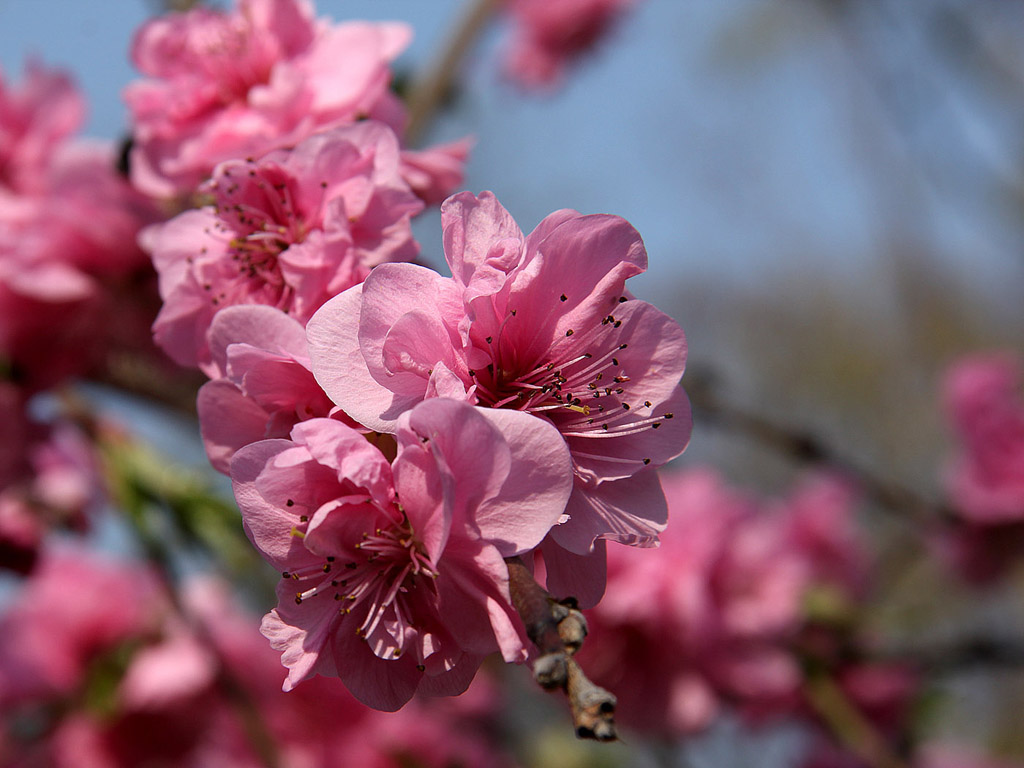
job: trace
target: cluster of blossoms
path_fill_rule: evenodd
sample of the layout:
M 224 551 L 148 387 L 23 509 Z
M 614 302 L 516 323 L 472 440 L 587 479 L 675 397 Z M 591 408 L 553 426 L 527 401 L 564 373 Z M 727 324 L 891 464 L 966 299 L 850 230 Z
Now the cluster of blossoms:
M 656 469 L 684 450 L 691 430 L 688 401 L 679 385 L 687 354 L 684 333 L 669 317 L 627 293 L 624 281 L 646 269 L 646 252 L 638 233 L 620 217 L 557 211 L 526 236 L 491 193 L 454 195 L 442 204 L 444 247 L 452 278 L 409 263 L 418 253 L 409 220 L 461 178 L 455 149 L 417 155 L 399 146 L 403 107 L 388 90 L 390 62 L 409 39 L 404 26 L 315 22 L 306 3 L 241 0 L 231 14 L 201 9 L 153 20 L 136 37 L 132 54 L 146 78 L 125 92 L 135 119 L 132 179 L 147 192 L 196 200 L 199 206 L 146 229 L 139 238 L 158 269 L 163 306 L 154 325 L 155 340 L 176 362 L 201 369 L 210 379 L 198 396 L 201 429 L 212 464 L 232 477 L 247 533 L 265 558 L 286 575 L 263 629 L 289 669 L 286 689 L 317 673 L 339 676 L 359 699 L 381 709 L 398 709 L 417 691 L 452 694 L 465 690 L 484 656 L 498 650 L 508 662 L 528 657 L 525 629 L 512 604 L 505 558 L 543 554 L 549 591 L 594 605 L 604 590 L 605 541 L 653 547 L 668 517 Z
M 0 766 L 38 765 L 73 768 L 85 765 L 120 767 L 159 764 L 253 768 L 271 763 L 292 766 L 397 766 L 414 754 L 416 765 L 439 768 L 455 764 L 500 768 L 512 765 L 486 735 L 497 700 L 484 679 L 459 705 L 446 708 L 414 706 L 389 716 L 363 707 L 341 687 L 314 681 L 288 697 L 280 693 L 277 655 L 252 630 L 255 618 L 234 604 L 222 582 L 201 578 L 185 584 L 178 609 L 172 605 L 152 572 L 131 562 L 112 560 L 67 547 L 48 550 L 16 598 L 0 616 Z
M 499 650 L 508 662 L 528 658 L 525 630 L 512 605 L 504 558 L 543 552 L 549 590 L 596 603 L 604 588 L 604 541 L 651 546 L 666 523 L 666 508 L 655 468 L 684 450 L 690 431 L 689 405 L 678 383 L 685 360 L 685 339 L 675 323 L 651 306 L 628 296 L 623 281 L 646 268 L 645 252 L 636 231 L 620 218 L 558 211 L 525 237 L 493 196 L 462 193 L 442 205 L 445 251 L 454 276 L 449 278 L 412 264 L 381 264 L 361 283 L 330 299 L 306 326 L 271 306 L 241 305 L 220 310 L 209 329 L 210 369 L 217 376 L 199 392 L 200 420 L 213 465 L 230 472 L 249 536 L 265 557 L 283 573 L 278 606 L 262 626 L 290 670 L 287 688 L 316 673 L 338 675 L 362 701 L 386 710 L 400 707 L 416 691 L 457 694 L 468 684 L 484 655 Z
M 814 726 L 816 710 L 806 698 L 807 675 L 826 675 L 879 731 L 896 734 L 905 721 L 916 682 L 911 668 L 859 659 L 847 630 L 855 607 L 868 589 L 870 564 L 853 525 L 853 493 L 846 483 L 828 475 L 807 480 L 786 500 L 766 504 L 730 488 L 709 470 L 694 470 L 664 477 L 672 524 L 662 536 L 662 548 L 649 554 L 621 548 L 609 552 L 608 592 L 589 616 L 591 636 L 579 656 L 598 681 L 613 688 L 622 702 L 621 716 L 640 730 L 663 735 L 693 734 L 708 727 L 724 707 L 735 709 L 755 724 L 769 718 L 799 717 Z
M 692 428 L 690 405 L 680 385 L 688 351 L 684 332 L 673 319 L 630 293 L 625 282 L 648 268 L 640 234 L 621 217 L 556 210 L 527 235 L 492 193 L 459 192 L 469 141 L 414 152 L 403 145 L 406 109 L 391 89 L 392 63 L 411 39 L 406 25 L 318 20 L 308 0 L 238 0 L 229 12 L 202 7 L 154 18 L 134 37 L 132 56 L 143 77 L 124 91 L 132 120 L 127 174 L 118 174 L 114 148 L 71 141 L 84 109 L 68 78 L 32 63 L 20 89 L 0 80 L 0 413 L 9 437 L 0 448 L 0 566 L 29 575 L 0 618 L 0 765 L 402 765 L 507 765 L 480 734 L 493 704 L 476 672 L 490 653 L 515 663 L 546 655 L 516 579 L 536 571 L 547 616 L 592 607 L 587 647 L 558 635 L 566 668 L 581 663 L 623 700 L 622 717 L 639 729 L 674 736 L 701 731 L 726 707 L 754 723 L 784 716 L 808 723 L 812 741 L 803 768 L 862 768 L 864 761 L 831 744 L 816 691 L 826 684 L 886 748 L 904 736 L 918 675 L 908 665 L 873 661 L 854 618 L 871 585 L 870 564 L 852 524 L 853 492 L 843 481 L 817 477 L 784 501 L 762 502 L 728 488 L 713 473 L 699 470 L 660 481 L 658 470 L 685 450 Z M 77 376 L 96 372 L 116 348 L 138 345 L 137 328 L 151 326 L 156 343 L 174 362 L 207 376 L 196 402 L 203 442 L 213 468 L 230 477 L 247 538 L 279 575 L 276 607 L 262 618 L 262 640 L 219 582 L 193 582 L 174 596 L 159 574 L 134 564 L 106 562 L 44 541 L 49 526 L 80 527 L 102 495 L 90 430 L 66 418 L 43 424 L 29 415 L 28 400 Z M 947 476 L 962 528 L 955 554 L 972 577 L 1000 572 L 1024 537 L 1024 416 L 1017 369 L 1006 359 L 967 360 L 949 375 L 947 402 L 963 446 Z M 569 62 L 604 35 L 631 0 L 507 0 L 503 7 L 518 23 L 506 70 L 526 85 L 557 84 Z M 448 277 L 418 264 L 412 219 L 438 203 Z M 920 755 L 919 768 L 973 764 L 937 748 Z M 463 695 L 462 703 L 426 709 L 412 697 Z M 127 304 L 128 295 L 158 289 L 162 307 Z
M 72 377 L 100 371 L 115 350 L 150 348 L 145 330 L 152 318 L 144 302 L 123 301 L 126 294 L 145 295 L 151 272 L 146 256 L 135 244 L 136 232 L 156 216 L 153 206 L 116 173 L 116 149 L 110 144 L 73 139 L 84 118 L 84 103 L 67 75 L 30 61 L 21 83 L 9 82 L 0 73 L 0 410 L 4 425 L 4 444 L 0 451 L 0 568 L 24 572 L 31 568 L 42 537 L 50 527 L 81 527 L 98 496 L 98 479 L 88 439 L 76 425 L 68 421 L 40 422 L 29 410 L 29 400 L 38 393 L 61 386 Z
M 405 24 L 354 22 L 336 24 L 315 18 L 312 4 L 306 0 L 239 0 L 230 13 L 202 7 L 153 19 L 138 31 L 132 45 L 132 60 L 146 78 L 130 85 L 123 94 L 133 118 L 132 181 L 140 189 L 156 197 L 188 196 L 223 161 L 262 156 L 275 149 L 292 147 L 316 133 L 366 119 L 378 120 L 400 135 L 405 123 L 404 107 L 390 90 L 391 63 L 411 41 L 411 30 Z M 423 151 L 404 150 L 400 158 L 404 178 L 427 202 L 437 202 L 460 183 L 469 143 L 461 141 Z
M 945 547 L 964 576 L 976 582 L 996 577 L 1015 561 L 1024 546 L 1024 400 L 1021 396 L 1021 375 L 1019 364 L 1007 355 L 979 355 L 962 359 L 948 371 L 945 383 L 945 406 L 960 446 L 958 453 L 947 468 L 946 483 L 958 520 L 957 530 L 943 542 Z

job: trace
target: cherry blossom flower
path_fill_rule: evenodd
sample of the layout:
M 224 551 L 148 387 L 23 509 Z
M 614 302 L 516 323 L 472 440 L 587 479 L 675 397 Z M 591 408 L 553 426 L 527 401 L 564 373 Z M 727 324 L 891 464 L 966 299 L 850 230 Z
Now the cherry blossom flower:
M 67 73 L 48 69 L 38 62 L 32 60 L 26 65 L 24 81 L 19 87 L 6 83 L 0 71 L 0 185 L 24 193 L 38 192 L 44 185 L 53 150 L 79 129 L 85 114 L 84 102 Z
M 945 385 L 945 403 L 962 448 L 949 471 L 949 485 L 952 498 L 964 519 L 980 525 L 1024 522 L 1024 400 L 1021 396 L 1021 372 L 1018 364 L 1008 357 L 995 355 L 981 355 L 960 360 L 947 374 Z
M 571 485 L 567 451 L 550 424 L 513 412 L 489 414 L 451 400 L 438 398 L 404 414 L 397 424 L 397 456 L 391 464 L 362 434 L 333 419 L 312 419 L 295 425 L 290 440 L 265 440 L 239 450 L 232 461 L 231 474 L 248 535 L 267 560 L 285 574 L 278 589 L 279 606 L 264 618 L 263 630 L 289 670 L 285 691 L 316 673 L 339 677 L 358 699 L 377 709 L 395 710 L 417 691 L 453 696 L 466 688 L 484 655 L 500 649 L 506 661 L 522 661 L 526 656 L 524 631 L 509 599 L 507 569 L 502 558 L 521 554 L 536 546 L 559 517 Z
M 164 197 L 191 191 L 218 163 L 235 158 L 259 156 L 278 148 L 293 146 L 314 133 L 369 116 L 394 114 L 398 108 L 388 90 L 391 62 L 407 45 L 412 33 L 406 25 L 357 22 L 338 25 L 314 20 L 312 5 L 304 0 L 239 0 L 230 13 L 202 7 L 154 18 L 137 31 L 132 47 L 133 63 L 147 78 L 129 85 L 123 94 L 134 120 L 131 168 L 134 183 L 149 194 Z
M 119 286 L 149 262 L 135 244 L 136 231 L 155 216 L 152 206 L 115 173 L 115 152 L 111 144 L 70 140 L 84 117 L 84 104 L 67 75 L 30 62 L 21 88 L 0 80 L 0 371 L 29 393 L 44 389 L 96 366 L 111 344 L 110 302 Z
M 516 24 L 515 32 L 507 47 L 505 58 L 505 69 L 508 75 L 521 84 L 528 87 L 552 86 L 559 83 L 568 64 L 593 48 L 599 40 L 605 36 L 625 10 L 633 4 L 633 0 L 507 0 L 506 5 Z
M 454 277 L 446 278 L 416 265 L 380 265 L 364 283 L 329 301 L 306 326 L 314 374 L 324 390 L 350 416 L 376 432 L 394 432 L 399 415 L 425 397 L 452 397 L 490 408 L 517 410 L 544 418 L 557 426 L 572 453 L 575 483 L 563 523 L 555 527 L 544 551 L 552 591 L 572 588 L 583 603 L 592 604 L 601 596 L 603 560 L 598 540 L 607 539 L 640 546 L 653 546 L 667 519 L 664 498 L 654 469 L 682 452 L 692 429 L 688 401 L 678 383 L 687 358 L 685 336 L 673 319 L 625 292 L 624 281 L 646 269 L 646 253 L 639 235 L 623 218 L 606 215 L 585 216 L 569 209 L 553 213 L 526 237 L 493 195 L 485 192 L 478 198 L 463 192 L 442 204 L 445 254 Z M 577 574 L 572 585 L 561 574 Z
M 107 561 L 78 549 L 63 548 L 46 551 L 39 565 L 0 618 L 0 706 L 31 700 L 37 701 L 74 692 L 84 679 L 90 664 L 128 639 L 156 631 L 162 609 L 152 574 L 133 565 Z
M 945 406 L 959 443 L 956 454 L 945 470 L 945 481 L 959 521 L 935 541 L 941 554 L 964 579 L 981 584 L 999 577 L 1019 558 L 1024 539 L 1024 400 L 1021 396 L 1021 373 L 1019 363 L 1008 355 L 988 354 L 965 357 L 950 368 L 945 380 Z
M 275 151 L 256 161 L 231 161 L 220 164 L 202 192 L 213 197 L 213 205 L 183 213 L 170 221 L 146 229 L 139 239 L 151 254 L 160 276 L 160 289 L 165 303 L 154 325 L 155 341 L 182 365 L 197 365 L 213 376 L 207 333 L 214 314 L 222 307 L 239 304 L 265 304 L 279 308 L 304 323 L 325 300 L 362 280 L 375 265 L 388 261 L 411 259 L 419 251 L 410 230 L 410 218 L 423 207 L 399 175 L 398 141 L 386 126 L 369 121 L 315 135 L 289 151 Z

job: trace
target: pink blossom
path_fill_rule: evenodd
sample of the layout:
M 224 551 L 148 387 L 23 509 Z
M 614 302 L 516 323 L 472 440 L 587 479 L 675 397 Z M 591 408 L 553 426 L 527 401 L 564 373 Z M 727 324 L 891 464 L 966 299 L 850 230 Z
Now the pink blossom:
M 32 63 L 27 67 L 26 81 L 19 90 L 0 81 L 0 366 L 28 392 L 50 387 L 97 364 L 109 347 L 109 306 L 115 287 L 149 262 L 134 243 L 139 227 L 154 217 L 152 206 L 115 173 L 115 155 L 112 145 L 68 140 L 83 116 L 82 102 L 67 76 Z
M 451 696 L 465 689 L 484 655 L 500 649 L 507 662 L 525 659 L 525 633 L 510 602 L 504 558 L 535 548 L 560 515 L 571 484 L 567 452 L 551 426 L 513 411 L 488 415 L 459 402 L 441 399 L 422 404 L 400 418 L 397 427 L 398 452 L 393 464 L 360 433 L 335 420 L 313 419 L 294 426 L 291 440 L 267 440 L 240 449 L 232 461 L 232 478 L 248 535 L 267 560 L 286 574 L 278 589 L 279 606 L 264 618 L 263 630 L 289 670 L 285 690 L 316 674 L 338 676 L 363 703 L 384 710 L 398 709 L 418 690 Z
M 39 551 L 46 529 L 41 519 L 20 495 L 5 491 L 0 493 L 0 569 L 26 574 L 30 573 L 36 566 Z
M 26 65 L 24 81 L 19 88 L 5 82 L 0 71 L 0 185 L 21 193 L 35 193 L 44 185 L 53 150 L 80 128 L 85 112 L 84 102 L 68 76 L 64 73 L 46 68 L 38 62 L 31 61 Z
M 807 585 L 805 568 L 793 551 L 787 551 L 783 527 L 761 517 L 756 502 L 726 487 L 709 471 L 693 471 L 666 479 L 665 485 L 673 524 L 661 536 L 661 546 L 652 552 L 616 548 L 609 553 L 608 590 L 603 600 L 588 616 L 592 632 L 581 653 L 582 663 L 619 697 L 621 718 L 637 727 L 667 733 L 693 732 L 705 728 L 719 711 L 722 697 L 734 698 L 743 703 L 770 702 L 775 706 L 792 698 L 800 678 L 796 662 L 784 649 L 781 641 L 794 635 L 800 620 L 800 598 Z
M 603 538 L 640 546 L 653 546 L 666 521 L 664 498 L 654 469 L 685 449 L 691 427 L 689 404 L 678 382 L 685 366 L 686 344 L 682 330 L 670 317 L 625 292 L 624 281 L 646 269 L 646 253 L 639 235 L 623 218 L 605 215 L 584 216 L 570 209 L 552 213 L 526 238 L 492 193 L 477 198 L 467 192 L 454 196 L 442 205 L 445 254 L 454 277 L 447 278 L 415 265 L 381 265 L 361 284 L 327 303 L 306 326 L 314 373 L 327 394 L 349 415 L 376 432 L 394 432 L 399 415 L 422 399 L 437 396 L 453 397 L 485 407 L 523 411 L 548 420 L 558 428 L 572 453 L 575 483 L 563 523 L 554 528 L 544 554 L 549 567 L 549 590 L 573 589 L 584 603 L 597 602 L 603 583 L 603 556 L 594 543 Z
M 506 0 L 508 11 L 516 23 L 516 29 L 505 54 L 505 67 L 507 74 L 522 85 L 529 87 L 553 86 L 559 83 L 567 66 L 573 61 L 589 51 L 604 37 L 627 8 L 633 4 L 633 0 Z
M 730 488 L 708 470 L 695 470 L 663 479 L 673 524 L 661 535 L 661 548 L 650 552 L 616 548 L 609 552 L 607 595 L 587 616 L 592 632 L 580 654 L 582 664 L 619 697 L 621 718 L 639 729 L 670 734 L 695 732 L 708 726 L 727 700 L 749 719 L 783 716 L 799 709 L 802 674 L 795 651 L 806 625 L 804 602 L 811 590 L 823 584 L 845 589 L 835 576 L 863 570 L 859 541 L 849 528 L 852 494 L 832 478 L 810 478 L 789 499 L 765 504 Z M 812 509 L 821 510 L 824 520 L 820 527 L 810 523 Z
M 1024 400 L 1021 396 L 1021 372 L 1018 362 L 1008 355 L 988 354 L 963 358 L 947 372 L 944 387 L 945 407 L 959 443 L 955 456 L 946 468 L 945 479 L 958 519 L 936 542 L 940 552 L 965 579 L 980 583 L 999 577 L 1019 556 L 1024 539 Z
M 1024 401 L 1021 396 L 1021 375 L 1019 365 L 1007 356 L 980 355 L 961 360 L 949 370 L 945 382 L 945 405 L 962 446 L 949 471 L 948 482 L 952 498 L 964 520 L 977 525 L 994 525 L 1024 521 Z
M 240 304 L 264 304 L 279 308 L 303 323 L 329 298 L 364 279 L 371 268 L 383 262 L 410 259 L 419 251 L 410 230 L 410 218 L 423 207 L 400 177 L 398 142 L 387 127 L 370 121 L 312 136 L 290 151 L 275 151 L 256 161 L 231 161 L 220 164 L 202 192 L 213 197 L 214 205 L 186 212 L 168 222 L 145 230 L 140 238 L 158 269 L 164 305 L 154 325 L 155 341 L 182 365 L 197 365 L 213 376 L 207 333 L 214 314 L 222 307 Z
M 0 705 L 71 694 L 82 682 L 89 666 L 99 655 L 110 652 L 127 639 L 155 631 L 163 607 L 157 599 L 155 581 L 149 573 L 133 565 L 106 561 L 78 550 L 62 549 L 46 552 L 38 567 L 0 618 Z
M 265 306 L 244 305 L 225 308 L 215 316 L 210 332 L 211 364 L 219 375 L 200 389 L 197 400 L 200 427 L 208 456 L 215 469 L 228 474 L 231 456 L 241 447 L 268 438 L 287 437 L 295 423 L 313 418 L 330 416 L 335 407 L 316 382 L 310 369 L 304 328 L 299 322 L 277 309 Z
M 147 79 L 129 85 L 123 95 L 133 116 L 135 146 L 131 159 L 132 179 L 139 188 L 156 197 L 190 192 L 219 162 L 264 154 L 271 150 L 295 145 L 318 131 L 354 122 L 367 116 L 400 114 L 388 89 L 391 61 L 405 48 L 412 34 L 404 24 L 355 22 L 338 25 L 314 20 L 312 5 L 304 0 L 239 0 L 230 13 L 201 7 L 152 19 L 139 30 L 132 45 L 132 60 Z
M 359 703 L 343 686 L 328 678 L 312 678 L 288 693 L 281 692 L 280 656 L 253 630 L 254 618 L 240 608 L 222 583 L 206 578 L 191 581 L 184 593 L 189 611 L 200 620 L 223 661 L 252 698 L 277 747 L 281 765 L 294 766 L 393 768 L 411 755 L 417 764 L 430 768 L 444 768 L 456 764 L 476 768 L 501 768 L 507 765 L 486 735 L 484 719 L 494 714 L 495 694 L 484 675 L 478 675 L 466 693 L 454 699 L 421 703 L 414 699 L 399 712 L 385 713 L 372 710 Z
M 1021 762 L 997 759 L 979 754 L 960 747 L 944 744 L 929 744 L 921 750 L 922 755 L 919 761 L 915 762 L 915 768 L 1021 768 Z

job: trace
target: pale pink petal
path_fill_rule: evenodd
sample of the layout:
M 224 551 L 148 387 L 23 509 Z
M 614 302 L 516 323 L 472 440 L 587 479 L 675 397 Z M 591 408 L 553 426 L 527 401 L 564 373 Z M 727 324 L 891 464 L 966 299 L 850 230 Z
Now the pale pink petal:
M 469 286 L 477 270 L 486 267 L 504 274 L 517 265 L 520 251 L 494 250 L 495 244 L 507 240 L 522 243 L 525 239 L 517 224 L 492 193 L 484 191 L 478 198 L 468 192 L 460 193 L 448 199 L 441 207 L 444 249 L 447 260 L 455 279 L 465 286 Z
M 317 562 L 317 558 L 307 552 L 300 537 L 291 535 L 293 530 L 305 530 L 306 524 L 299 519 L 303 515 L 309 516 L 312 511 L 301 500 L 307 489 L 291 486 L 287 477 L 282 479 L 280 488 L 274 488 L 263 474 L 268 465 L 295 446 L 291 441 L 278 439 L 263 441 L 246 446 L 236 453 L 231 463 L 231 471 L 234 493 L 242 513 L 246 532 L 252 542 L 279 571 Z M 274 497 L 281 495 L 295 497 L 291 505 Z
M 422 398 L 420 394 L 398 395 L 378 383 L 370 373 L 359 344 L 359 326 L 363 284 L 352 288 L 326 303 L 310 320 L 306 328 L 313 372 L 317 381 L 327 394 L 358 422 L 378 432 L 393 432 L 399 416 Z
M 496 496 L 480 505 L 472 517 L 481 537 L 493 544 L 504 557 L 519 555 L 535 548 L 560 519 L 573 488 L 572 467 L 569 452 L 559 433 L 551 424 L 522 412 L 497 409 L 477 409 L 480 413 L 498 429 L 511 450 L 511 464 L 507 479 Z
M 584 487 L 578 480 L 566 508 L 569 520 L 552 529 L 552 537 L 561 546 L 578 554 L 587 554 L 597 539 L 607 539 L 634 546 L 656 546 L 658 534 L 665 529 L 668 517 L 666 502 L 656 471 L 648 469 L 627 478 Z
M 246 397 L 235 385 L 226 380 L 209 381 L 201 387 L 197 396 L 197 409 L 202 437 L 208 458 L 215 469 L 225 474 L 230 473 L 230 461 L 235 452 L 244 446 L 271 437 L 285 437 L 286 435 L 266 435 L 268 415 L 266 410 L 250 398 Z

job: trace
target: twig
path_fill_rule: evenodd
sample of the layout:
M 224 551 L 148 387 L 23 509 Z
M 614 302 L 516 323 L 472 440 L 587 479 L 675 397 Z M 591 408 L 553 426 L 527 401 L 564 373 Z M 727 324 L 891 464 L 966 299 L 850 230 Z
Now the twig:
M 506 559 L 509 573 L 511 595 L 513 604 L 523 621 L 529 637 L 540 653 L 534 662 L 534 679 L 547 690 L 563 689 L 568 697 L 577 737 L 601 741 L 615 741 L 617 737 L 614 721 L 616 699 L 614 695 L 589 680 L 573 656 L 580 647 L 586 635 L 586 622 L 573 600 L 555 601 L 537 582 L 519 557 Z
M 883 649 L 875 655 L 888 660 L 902 660 L 913 664 L 924 671 L 936 675 L 956 673 L 962 670 L 983 667 L 1010 668 L 1024 668 L 1024 645 L 1018 637 L 1013 639 L 976 636 L 957 640 L 948 644 L 916 648 L 911 647 Z
M 460 63 L 486 25 L 502 0 L 474 0 L 463 12 L 447 44 L 438 57 L 425 73 L 413 83 L 408 102 L 408 121 L 404 136 L 405 142 L 410 146 L 415 146 L 422 137 L 435 113 L 449 93 L 456 76 Z
M 894 753 L 882 736 L 849 699 L 840 686 L 828 675 L 819 673 L 810 675 L 805 681 L 805 693 L 811 705 L 837 740 L 872 768 L 908 768 L 907 764 Z

